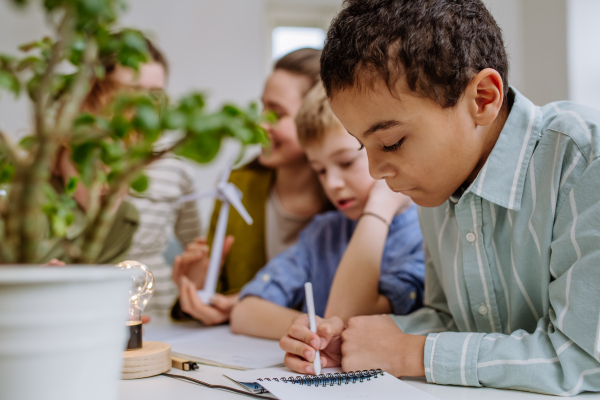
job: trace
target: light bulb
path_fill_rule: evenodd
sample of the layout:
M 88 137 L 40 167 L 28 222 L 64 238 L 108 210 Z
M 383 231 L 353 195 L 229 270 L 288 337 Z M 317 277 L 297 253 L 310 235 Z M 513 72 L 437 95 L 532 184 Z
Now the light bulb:
M 134 350 L 142 348 L 142 316 L 144 309 L 154 292 L 154 280 L 153 275 L 147 266 L 139 262 L 135 261 L 127 260 L 116 265 L 116 267 L 128 271 L 132 280 L 132 285 L 129 292 L 129 306 L 127 324 L 129 328 L 129 338 L 127 346 L 127 350 Z

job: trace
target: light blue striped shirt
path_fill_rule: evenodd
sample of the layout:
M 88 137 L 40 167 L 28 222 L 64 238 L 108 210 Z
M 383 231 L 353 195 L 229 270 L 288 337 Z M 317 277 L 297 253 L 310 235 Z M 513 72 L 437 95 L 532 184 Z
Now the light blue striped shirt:
M 440 207 L 419 209 L 426 253 L 425 307 L 407 316 L 394 316 L 396 323 L 407 333 L 427 335 L 424 359 L 427 380 L 432 383 L 517 389 L 568 396 L 585 391 L 600 391 L 600 111 L 568 102 L 557 102 L 539 108 L 511 87 L 510 96 L 515 98 L 508 119 L 491 154 L 475 180 L 456 203 L 450 199 Z

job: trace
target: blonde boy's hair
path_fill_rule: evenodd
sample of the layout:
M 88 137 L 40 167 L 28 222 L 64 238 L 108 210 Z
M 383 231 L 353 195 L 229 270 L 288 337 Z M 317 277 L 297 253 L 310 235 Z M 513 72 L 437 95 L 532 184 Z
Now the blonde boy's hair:
M 321 141 L 327 132 L 342 126 L 341 123 L 333 113 L 329 105 L 323 85 L 319 82 L 307 94 L 295 120 L 297 128 L 297 133 L 300 144 L 304 147 L 315 143 Z

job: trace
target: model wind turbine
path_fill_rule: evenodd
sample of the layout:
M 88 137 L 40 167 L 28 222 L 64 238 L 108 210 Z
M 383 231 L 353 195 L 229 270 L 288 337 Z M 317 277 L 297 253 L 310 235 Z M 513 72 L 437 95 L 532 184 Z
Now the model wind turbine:
M 207 192 L 199 193 L 193 193 L 180 198 L 178 202 L 186 202 L 206 197 L 216 197 L 222 202 L 215 232 L 209 261 L 209 265 L 203 289 L 197 292 L 200 299 L 206 304 L 210 304 L 210 299 L 215 293 L 220 269 L 223 247 L 229 215 L 230 205 L 234 207 L 247 224 L 252 225 L 253 221 L 251 217 L 244 207 L 241 201 L 242 193 L 236 186 L 228 181 L 233 163 L 233 158 L 228 164 L 217 185 L 216 189 Z

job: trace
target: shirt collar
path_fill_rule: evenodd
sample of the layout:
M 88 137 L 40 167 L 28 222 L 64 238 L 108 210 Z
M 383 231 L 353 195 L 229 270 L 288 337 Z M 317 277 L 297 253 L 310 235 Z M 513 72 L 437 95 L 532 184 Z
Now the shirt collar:
M 521 207 L 521 202 L 528 166 L 541 131 L 542 114 L 539 108 L 514 88 L 509 86 L 509 96 L 514 96 L 514 101 L 508 117 L 496 143 L 486 162 L 476 178 L 465 193 L 469 191 L 491 202 L 515 211 L 519 211 Z

